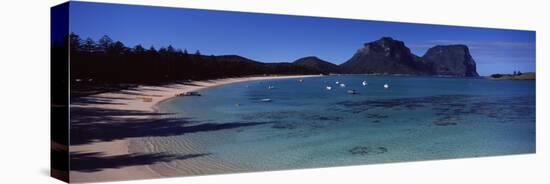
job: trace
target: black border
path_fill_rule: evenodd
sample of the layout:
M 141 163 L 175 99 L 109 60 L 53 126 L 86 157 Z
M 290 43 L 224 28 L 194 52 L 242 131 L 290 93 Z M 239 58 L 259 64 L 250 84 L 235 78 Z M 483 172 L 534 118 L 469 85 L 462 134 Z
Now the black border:
M 51 105 L 50 110 L 50 133 L 51 137 L 50 168 L 51 166 L 50 175 L 55 178 L 66 182 L 70 181 L 69 171 L 70 167 L 69 162 L 69 95 L 69 41 L 68 37 L 69 33 L 69 7 L 70 3 L 67 2 L 62 4 L 52 7 L 50 13 L 51 35 L 50 87 L 51 97 L 50 101 Z

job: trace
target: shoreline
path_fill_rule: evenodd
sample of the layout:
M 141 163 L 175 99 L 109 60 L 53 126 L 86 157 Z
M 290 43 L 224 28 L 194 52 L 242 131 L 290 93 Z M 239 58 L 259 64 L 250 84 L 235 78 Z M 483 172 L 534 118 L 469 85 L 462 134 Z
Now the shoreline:
M 290 75 L 286 76 L 258 76 L 231 78 L 197 81 L 193 81 L 183 84 L 175 84 L 159 86 L 139 86 L 133 89 L 102 93 L 85 97 L 86 100 L 100 100 L 109 99 L 108 103 L 95 103 L 71 104 L 71 108 L 75 107 L 84 109 L 88 108 L 92 111 L 96 109 L 107 110 L 119 110 L 136 111 L 148 113 L 159 113 L 158 104 L 175 97 L 177 94 L 206 89 L 212 87 L 235 83 L 262 80 L 286 79 L 297 78 L 317 77 L 320 75 Z M 204 162 L 205 159 L 200 157 L 196 158 L 186 159 L 186 162 L 191 162 L 186 166 L 194 168 L 184 171 L 179 168 L 177 172 L 150 166 L 160 164 L 166 166 L 162 163 L 157 163 L 145 165 L 133 165 L 116 168 L 105 168 L 101 170 L 92 172 L 78 171 L 70 170 L 70 182 L 92 182 L 122 180 L 141 179 L 149 179 L 170 176 L 178 176 L 201 175 L 200 170 L 203 169 L 209 172 L 201 174 L 227 173 L 217 167 L 209 166 L 215 164 L 219 164 L 209 156 L 209 162 Z M 132 137 L 108 141 L 101 141 L 89 143 L 81 145 L 70 145 L 70 152 L 86 153 L 99 152 L 105 157 L 115 157 L 123 155 L 141 154 L 144 153 L 130 148 L 133 146 L 139 146 L 133 141 L 144 142 L 141 137 Z M 122 121 L 139 119 L 144 120 L 156 118 L 152 116 L 126 115 L 128 116 L 117 116 Z M 195 148 L 189 147 L 189 152 L 196 152 Z M 222 168 L 232 168 L 221 165 L 216 165 Z M 110 122 L 99 121 L 94 123 L 108 123 Z M 189 144 L 193 142 L 185 141 Z

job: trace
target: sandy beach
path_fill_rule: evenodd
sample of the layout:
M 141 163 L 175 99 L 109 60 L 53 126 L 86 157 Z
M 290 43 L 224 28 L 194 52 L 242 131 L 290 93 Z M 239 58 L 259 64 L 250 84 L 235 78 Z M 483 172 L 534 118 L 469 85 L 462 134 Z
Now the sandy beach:
M 132 136 L 115 135 L 99 140 L 91 138 L 85 141 L 71 139 L 70 151 L 74 162 L 84 163 L 71 169 L 70 176 L 71 182 L 92 182 L 120 180 L 156 178 L 161 177 L 223 173 L 241 171 L 238 167 L 221 163 L 213 157 L 208 155 L 201 155 L 192 142 L 183 141 L 189 154 L 181 156 L 149 155 L 139 152 L 141 146 L 148 146 L 154 149 L 154 145 L 146 145 L 140 141 L 144 137 L 139 137 L 140 134 L 128 134 Z M 210 87 L 233 83 L 256 80 L 314 77 L 318 75 L 307 75 L 303 76 L 267 76 L 232 78 L 181 83 L 159 86 L 141 86 L 132 89 L 98 94 L 81 98 L 78 102 L 71 102 L 71 116 L 79 116 L 79 111 L 94 115 L 91 120 L 82 121 L 78 120 L 72 122 L 71 134 L 79 132 L 73 131 L 75 127 L 93 125 L 97 127 L 107 127 L 111 124 L 116 125 L 138 121 L 142 123 L 154 118 L 156 111 L 155 107 L 158 103 L 182 93 L 204 89 Z M 177 169 L 170 166 L 174 159 L 180 162 L 178 166 L 184 165 L 189 168 Z M 96 134 L 102 134 L 103 129 L 98 128 Z M 104 112 L 123 112 L 127 113 L 106 113 Z M 186 159 L 177 159 L 182 157 Z M 154 160 L 149 162 L 146 160 Z

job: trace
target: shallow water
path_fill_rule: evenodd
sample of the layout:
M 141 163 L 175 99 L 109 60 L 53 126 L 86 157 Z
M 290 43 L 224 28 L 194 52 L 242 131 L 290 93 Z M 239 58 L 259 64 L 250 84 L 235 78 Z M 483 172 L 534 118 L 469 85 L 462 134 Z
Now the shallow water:
M 296 79 L 287 79 L 245 82 L 210 88 L 200 91 L 203 97 L 177 97 L 160 104 L 160 110 L 175 113 L 179 116 L 192 119 L 195 124 L 211 123 L 232 125 L 198 131 L 179 136 L 148 138 L 156 147 L 156 151 L 178 152 L 178 139 L 190 139 L 204 151 L 219 159 L 249 170 L 270 170 L 393 162 L 530 153 L 535 153 L 535 81 L 502 81 L 462 78 L 453 78 L 347 75 L 306 78 L 301 82 Z M 348 89 L 355 89 L 358 94 L 347 94 Z M 336 81 L 347 84 L 345 88 L 339 87 Z M 272 102 L 260 102 L 265 98 L 270 98 Z M 325 86 L 333 86 L 332 90 L 326 90 Z M 361 85 L 364 80 L 368 82 L 367 86 Z M 386 82 L 391 87 L 384 89 Z M 274 89 L 267 88 L 274 85 Z

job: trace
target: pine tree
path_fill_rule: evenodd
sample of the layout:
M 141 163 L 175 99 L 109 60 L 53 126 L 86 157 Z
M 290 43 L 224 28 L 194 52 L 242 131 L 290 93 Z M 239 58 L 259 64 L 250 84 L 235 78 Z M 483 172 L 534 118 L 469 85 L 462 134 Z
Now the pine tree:
M 90 52 L 95 52 L 97 47 L 97 46 L 94 40 L 90 38 L 87 38 L 84 42 L 82 46 L 83 51 Z
M 104 36 L 100 38 L 98 42 L 99 44 L 100 49 L 105 52 L 107 52 L 113 44 L 113 41 L 109 36 L 105 35 Z

